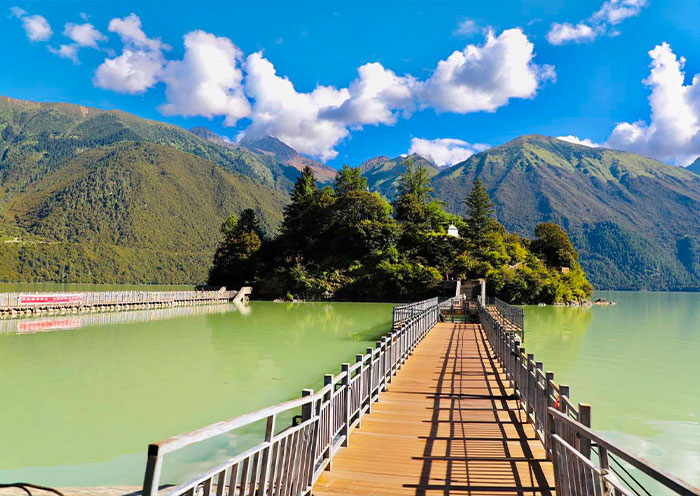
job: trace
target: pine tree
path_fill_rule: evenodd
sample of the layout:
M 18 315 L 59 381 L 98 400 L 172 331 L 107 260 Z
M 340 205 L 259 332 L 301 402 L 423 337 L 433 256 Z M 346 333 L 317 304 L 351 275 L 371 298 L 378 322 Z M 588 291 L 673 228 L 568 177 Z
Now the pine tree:
M 494 206 L 485 188 L 479 178 L 474 180 L 472 189 L 469 195 L 464 202 L 467 207 L 468 216 L 466 220 L 466 234 L 472 246 L 479 250 L 485 250 L 489 242 L 489 236 L 494 230 L 494 222 L 491 216 L 494 211 Z
M 430 185 L 430 177 L 427 168 L 421 164 L 414 168 L 412 159 L 406 159 L 406 171 L 400 175 L 397 190 L 397 195 L 394 201 L 397 219 L 416 223 L 425 221 L 425 207 L 431 201 L 430 193 L 434 190 Z
M 353 168 L 344 164 L 336 176 L 335 181 L 335 191 L 337 196 L 343 196 L 354 191 L 368 191 L 368 183 L 366 178 L 362 176 L 360 167 Z
M 291 194 L 291 203 L 286 206 L 284 210 L 284 217 L 282 225 L 282 231 L 286 233 L 293 233 L 298 231 L 304 229 L 304 217 L 308 212 L 318 191 L 318 188 L 313 171 L 309 166 L 305 166 L 295 184 Z

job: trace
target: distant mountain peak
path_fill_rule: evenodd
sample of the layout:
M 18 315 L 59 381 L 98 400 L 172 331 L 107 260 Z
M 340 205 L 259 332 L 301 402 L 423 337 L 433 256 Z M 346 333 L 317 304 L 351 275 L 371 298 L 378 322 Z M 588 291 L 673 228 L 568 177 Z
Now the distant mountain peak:
M 278 138 L 270 135 L 263 136 L 245 136 L 240 140 L 239 145 L 257 153 L 271 156 L 283 164 L 288 165 L 300 170 L 307 166 L 311 167 L 317 179 L 322 182 L 328 182 L 332 180 L 338 172 L 335 169 L 315 160 L 300 154 L 293 148 Z

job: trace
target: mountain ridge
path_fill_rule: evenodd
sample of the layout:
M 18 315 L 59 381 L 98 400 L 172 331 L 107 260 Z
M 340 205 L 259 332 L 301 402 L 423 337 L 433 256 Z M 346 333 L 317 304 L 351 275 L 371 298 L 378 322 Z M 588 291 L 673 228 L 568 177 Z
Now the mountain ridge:
M 570 234 L 581 255 L 581 262 L 596 287 L 623 289 L 692 289 L 700 287 L 700 228 L 695 220 L 700 213 L 700 177 L 687 170 L 628 152 L 588 147 L 541 135 L 526 135 L 477 154 L 435 176 L 432 181 L 436 198 L 447 202 L 447 208 L 455 213 L 464 213 L 462 202 L 477 177 L 484 183 L 496 206 L 496 217 L 508 228 L 526 236 L 538 222 L 554 222 L 563 226 Z

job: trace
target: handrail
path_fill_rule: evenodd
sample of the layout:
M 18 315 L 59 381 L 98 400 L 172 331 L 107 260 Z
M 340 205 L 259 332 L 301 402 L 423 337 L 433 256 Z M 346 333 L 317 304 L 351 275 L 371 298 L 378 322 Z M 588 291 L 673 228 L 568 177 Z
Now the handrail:
M 608 455 L 613 454 L 668 488 L 681 495 L 695 496 L 700 495 L 700 490 L 670 474 L 662 469 L 655 466 L 644 458 L 632 454 L 596 433 L 588 427 L 568 417 L 554 408 L 549 408 L 548 413 L 552 418 L 554 428 L 553 432 L 563 438 L 563 432 L 567 436 L 575 436 L 579 438 L 586 438 L 589 442 L 598 444 L 601 469 L 608 469 L 607 461 Z
M 528 420 L 532 423 L 536 434 L 545 446 L 548 458 L 553 460 L 558 494 L 580 496 L 600 493 L 592 490 L 591 484 L 599 483 L 613 494 L 630 494 L 610 472 L 608 464 L 608 452 L 617 456 L 678 494 L 700 496 L 700 490 L 655 467 L 643 458 L 633 455 L 597 434 L 590 429 L 591 409 L 587 403 L 574 404 L 570 399 L 570 387 L 564 384 L 557 384 L 554 380 L 554 372 L 545 371 L 543 363 L 535 360 L 534 355 L 526 353 L 517 334 L 511 330 L 479 299 L 478 304 L 480 321 L 494 353 L 503 367 L 506 378 L 511 384 Z M 591 472 L 589 464 L 580 462 L 580 457 L 591 460 L 591 447 L 594 442 L 599 446 L 600 467 Z M 584 483 L 577 479 L 587 473 Z
M 350 431 L 361 424 L 362 417 L 371 411 L 373 404 L 417 346 L 438 321 L 438 304 L 437 297 L 393 308 L 394 324 L 390 332 L 377 341 L 375 348 L 367 348 L 366 353 L 356 355 L 356 364 L 343 363 L 339 375 L 324 375 L 324 386 L 317 392 L 307 389 L 303 390 L 301 397 L 165 439 L 149 445 L 143 489 L 143 496 L 159 496 L 160 479 L 165 455 L 197 443 L 266 420 L 265 437 L 254 447 L 177 486 L 168 488 L 162 496 L 195 496 L 202 487 L 204 494 L 212 494 L 215 487 L 217 495 L 230 494 L 257 494 L 269 496 L 286 495 L 299 496 L 308 492 L 323 470 L 330 466 L 333 457 L 337 451 L 348 444 Z M 299 420 L 281 429 L 276 424 L 281 413 Z M 302 415 L 293 415 L 300 410 Z

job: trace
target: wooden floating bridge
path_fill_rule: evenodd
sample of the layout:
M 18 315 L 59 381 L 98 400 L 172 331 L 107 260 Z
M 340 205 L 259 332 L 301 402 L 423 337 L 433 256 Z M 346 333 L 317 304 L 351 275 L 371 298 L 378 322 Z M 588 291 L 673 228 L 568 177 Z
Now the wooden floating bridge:
M 0 317 L 17 317 L 33 315 L 114 311 L 153 308 L 161 308 L 205 304 L 236 302 L 248 297 L 253 289 L 249 287 L 244 287 L 237 291 L 228 291 L 224 289 L 217 291 L 114 291 L 92 292 L 59 293 L 39 292 L 26 292 L 0 293 Z
M 149 445 L 143 496 L 298 496 L 310 494 L 319 496 L 468 495 L 561 495 L 565 496 L 658 494 L 659 487 L 667 494 L 700 495 L 700 490 L 670 475 L 602 437 L 590 428 L 591 407 L 570 402 L 568 386 L 554 382 L 554 375 L 521 346 L 516 317 L 506 318 L 510 309 L 494 302 L 475 301 L 476 322 L 442 322 L 445 308 L 461 304 L 467 316 L 470 305 L 461 297 L 446 303 L 433 299 L 394 307 L 394 329 L 363 354 L 357 354 L 355 364 L 344 363 L 339 375 L 326 375 L 320 391 L 303 390 L 302 397 Z M 255 425 L 261 425 L 260 436 L 249 449 L 229 459 L 214 461 L 210 469 L 176 486 L 160 478 L 166 455 L 224 434 L 249 439 Z

